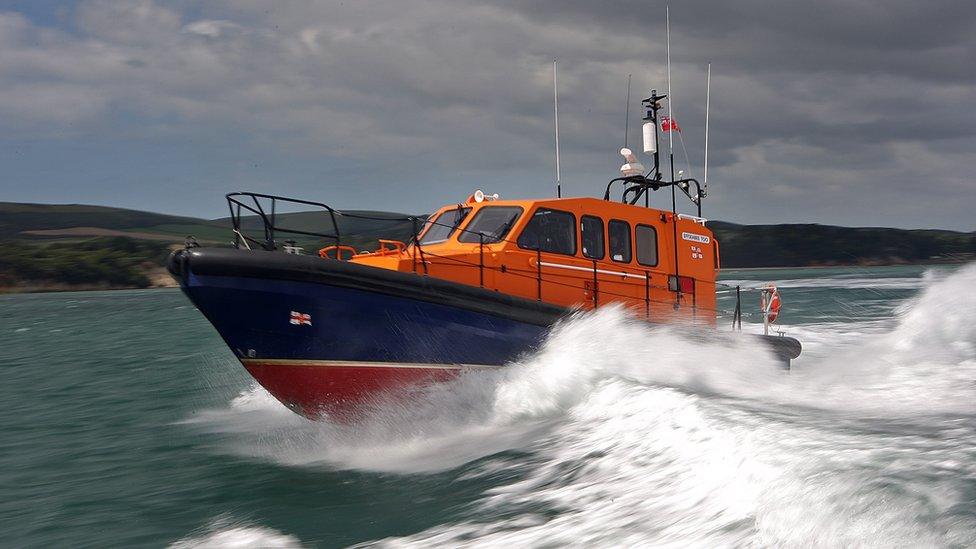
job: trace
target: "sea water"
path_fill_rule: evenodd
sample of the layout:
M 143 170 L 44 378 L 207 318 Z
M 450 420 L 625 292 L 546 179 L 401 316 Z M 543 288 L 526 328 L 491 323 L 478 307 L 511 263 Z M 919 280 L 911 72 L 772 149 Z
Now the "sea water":
M 12 547 L 336 547 L 353 545 L 391 547 L 638 547 L 966 547 L 976 545 L 976 266 L 959 267 L 904 267 L 728 271 L 723 281 L 747 289 L 776 281 L 783 297 L 780 330 L 803 341 L 805 351 L 788 374 L 763 349 L 740 343 L 707 343 L 685 338 L 681 328 L 648 328 L 612 306 L 567 320 L 555 328 L 539 352 L 499 371 L 467 373 L 455 382 L 433 387 L 408 403 L 375 407 L 357 424 L 312 423 L 289 412 L 250 380 L 207 322 L 177 290 L 0 296 L 0 545 Z M 743 331 L 761 332 L 759 315 L 746 315 Z M 759 296 L 746 290 L 743 308 L 755 312 Z M 732 309 L 731 294 L 723 294 L 719 308 Z

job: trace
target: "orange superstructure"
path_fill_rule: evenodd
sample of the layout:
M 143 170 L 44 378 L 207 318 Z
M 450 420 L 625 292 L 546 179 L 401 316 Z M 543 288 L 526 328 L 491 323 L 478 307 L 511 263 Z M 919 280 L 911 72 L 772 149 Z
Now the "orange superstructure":
M 471 196 L 466 202 L 442 208 L 430 216 L 417 244 L 407 245 L 386 241 L 377 252 L 353 255 L 351 262 L 392 270 L 418 272 L 443 279 L 567 307 L 589 309 L 617 302 L 652 320 L 687 319 L 714 325 L 716 304 L 715 283 L 719 268 L 719 246 L 701 218 L 625 203 L 589 198 L 477 201 Z

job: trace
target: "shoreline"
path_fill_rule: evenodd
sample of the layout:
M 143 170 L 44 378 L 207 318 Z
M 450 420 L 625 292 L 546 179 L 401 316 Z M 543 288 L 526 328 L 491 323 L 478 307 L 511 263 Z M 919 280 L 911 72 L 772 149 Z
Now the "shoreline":
M 869 264 L 820 265 L 798 266 L 764 267 L 730 267 L 721 269 L 721 272 L 736 271 L 755 271 L 778 270 L 805 269 L 830 269 L 853 268 L 909 267 L 915 266 L 920 267 L 924 267 L 954 265 L 963 265 L 975 261 L 976 259 L 968 259 L 957 261 L 935 261 L 929 262 L 907 263 Z
M 26 283 L 9 286 L 0 286 L 0 296 L 26 294 L 60 293 L 102 291 L 175 289 L 179 287 L 178 282 L 167 275 L 165 279 L 161 276 L 152 276 L 153 284 L 144 287 L 134 286 L 116 286 L 97 284 L 88 284 L 74 285 L 49 282 L 45 283 Z M 837 269 L 852 268 L 907 267 L 915 266 L 922 267 L 954 265 L 961 265 L 975 261 L 972 259 L 947 261 L 933 261 L 913 263 L 863 264 L 794 266 L 770 267 L 733 267 L 722 269 L 723 273 L 733 271 L 738 272 L 795 270 L 802 269 Z
M 164 288 L 179 288 L 178 282 L 161 266 L 156 266 L 149 268 L 145 268 L 144 273 L 150 282 L 148 286 L 114 285 L 106 283 L 69 284 L 49 280 L 29 281 L 20 281 L 12 285 L 0 285 L 0 295 L 32 293 L 50 293 L 121 290 L 136 290 Z
M 63 293 L 80 292 L 110 291 L 129 290 L 157 290 L 178 288 L 178 284 L 174 281 L 172 285 L 154 285 L 142 287 L 134 286 L 119 286 L 88 284 L 83 285 L 51 284 L 46 284 L 14 286 L 4 286 L 0 287 L 0 296 L 12 295 L 29 294 Z

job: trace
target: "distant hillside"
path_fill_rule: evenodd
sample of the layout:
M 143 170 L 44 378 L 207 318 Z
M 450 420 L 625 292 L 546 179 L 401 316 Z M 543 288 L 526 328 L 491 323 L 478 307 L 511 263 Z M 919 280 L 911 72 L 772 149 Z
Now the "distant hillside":
M 186 236 L 193 235 L 201 244 L 229 246 L 234 239 L 229 218 L 208 220 L 101 206 L 0 203 L 0 292 L 138 288 L 173 285 L 174 281 L 164 270 L 163 264 L 171 248 L 182 244 Z M 412 235 L 412 224 L 403 220 L 404 215 L 369 211 L 348 213 L 394 219 L 373 221 L 347 217 L 337 219 L 343 243 L 359 249 L 376 249 L 379 237 L 406 241 Z M 334 233 L 330 219 L 325 212 L 296 212 L 279 214 L 275 222 L 281 227 L 309 232 Z M 312 253 L 327 243 L 319 238 L 279 233 L 276 238 L 281 241 L 293 238 Z M 263 229 L 259 217 L 244 217 L 242 231 L 256 238 L 263 238 Z
M 176 243 L 182 243 L 186 236 L 192 235 L 202 243 L 229 245 L 233 238 L 230 218 L 209 220 L 110 207 L 69 204 L 65 205 L 31 204 L 0 202 L 0 240 L 11 239 L 74 240 L 97 237 L 120 237 Z M 408 240 L 412 233 L 412 224 L 403 220 L 404 214 L 375 211 L 350 211 L 349 214 L 392 219 L 377 221 L 341 216 L 337 217 L 337 223 L 343 243 L 352 245 L 359 249 L 374 249 L 378 238 Z M 276 226 L 303 231 L 330 234 L 334 232 L 330 217 L 323 211 L 281 213 L 276 216 Z M 256 216 L 245 216 L 242 220 L 242 231 L 250 236 L 263 238 L 263 230 L 260 218 Z M 279 233 L 279 240 L 293 239 L 309 248 L 324 245 L 324 240 L 314 237 Z
M 885 228 L 854 228 L 813 224 L 744 225 L 711 220 L 707 226 L 712 229 L 719 243 L 723 267 L 769 267 L 871 264 L 894 264 L 961 261 L 976 259 L 976 234 L 942 230 L 912 230 Z
M 53 241 L 34 242 L 22 240 L 0 240 L 0 293 L 14 291 L 89 290 L 94 289 L 139 288 L 155 286 L 172 286 L 173 282 L 162 266 L 170 251 L 170 245 L 156 241 L 116 237 L 112 238 L 97 238 L 76 242 Z
M 139 233 L 135 238 L 147 239 L 156 234 L 160 240 L 182 241 L 187 234 L 193 234 L 202 239 L 225 241 L 229 240 L 227 227 L 219 222 L 192 218 L 110 207 L 72 204 L 56 205 L 0 202 L 0 239 L 25 238 L 43 238 L 101 236 L 127 236 L 123 233 Z
M 0 292 L 29 290 L 146 287 L 173 283 L 161 267 L 169 248 L 182 244 L 185 236 L 192 235 L 205 245 L 230 245 L 233 235 L 229 218 L 210 220 L 99 206 L 0 203 Z M 767 225 L 742 225 L 712 220 L 708 224 L 720 242 L 723 267 L 767 267 L 944 262 L 976 260 L 976 234 L 939 230 L 911 230 L 880 228 L 851 228 L 811 224 Z M 376 221 L 340 215 L 337 220 L 343 243 L 364 251 L 376 248 L 379 237 L 403 241 L 411 239 L 413 225 L 400 214 L 366 211 L 348 213 L 388 219 Z M 333 233 L 332 223 L 326 212 L 299 212 L 278 214 L 277 226 L 306 232 Z M 277 241 L 293 239 L 311 253 L 329 242 L 319 238 L 278 233 Z M 264 238 L 259 217 L 244 217 L 242 231 L 256 238 Z

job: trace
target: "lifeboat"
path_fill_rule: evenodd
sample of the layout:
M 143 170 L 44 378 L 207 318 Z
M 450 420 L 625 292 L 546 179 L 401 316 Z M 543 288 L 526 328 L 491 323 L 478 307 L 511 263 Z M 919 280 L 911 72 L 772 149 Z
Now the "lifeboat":
M 625 149 L 623 175 L 611 181 L 602 197 L 568 197 L 510 200 L 477 192 L 455 204 L 443 206 L 428 216 L 406 216 L 399 220 L 411 233 L 406 240 L 380 240 L 372 251 L 359 251 L 340 229 L 345 221 L 389 223 L 393 219 L 337 210 L 323 203 L 249 192 L 227 194 L 235 241 L 234 248 L 187 247 L 172 254 L 167 266 L 189 298 L 214 327 L 247 371 L 278 400 L 304 417 L 344 417 L 366 404 L 420 385 L 448 380 L 469 369 L 499 368 L 537 349 L 554 323 L 571 314 L 614 304 L 651 323 L 680 323 L 702 338 L 720 338 L 716 297 L 721 248 L 700 214 L 705 191 L 694 178 L 663 180 L 657 157 L 650 173 L 635 168 L 631 151 Z M 697 215 L 679 213 L 671 200 L 672 209 L 651 208 L 649 194 L 663 188 L 689 197 Z M 800 342 L 790 337 L 755 335 L 756 341 L 768 347 L 786 365 L 800 354 Z M 289 206 L 318 212 L 324 231 L 284 227 L 287 217 L 276 214 Z M 655 92 L 645 105 L 656 130 L 660 97 Z M 296 241 L 320 243 L 307 253 Z M 620 200 L 610 199 L 615 186 L 622 187 Z M 736 313 L 741 328 L 741 307 L 737 302 Z

